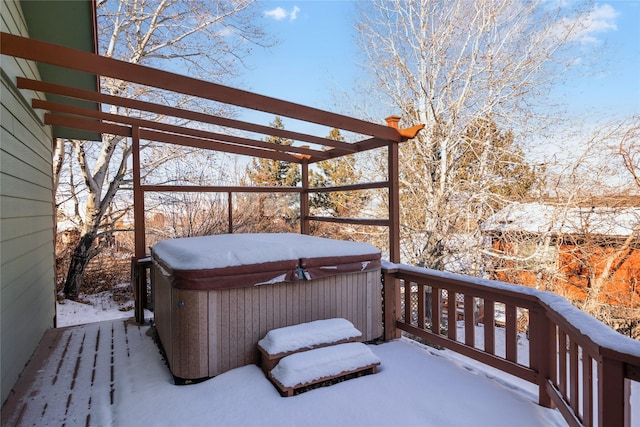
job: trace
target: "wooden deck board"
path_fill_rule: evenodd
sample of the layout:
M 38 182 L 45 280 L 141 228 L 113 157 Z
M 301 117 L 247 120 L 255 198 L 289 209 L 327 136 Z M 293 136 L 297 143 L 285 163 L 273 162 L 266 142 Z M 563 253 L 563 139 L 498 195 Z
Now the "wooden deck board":
M 146 329 L 124 320 L 109 322 L 102 322 L 76 327 L 52 329 L 46 332 L 41 342 L 7 400 L 2 408 L 2 426 L 24 425 L 23 420 L 41 419 L 45 425 L 111 425 L 114 421 L 111 408 L 117 400 L 119 391 L 118 384 L 126 377 L 126 373 L 117 371 L 118 366 L 129 366 L 126 360 L 131 356 L 130 343 L 142 338 Z

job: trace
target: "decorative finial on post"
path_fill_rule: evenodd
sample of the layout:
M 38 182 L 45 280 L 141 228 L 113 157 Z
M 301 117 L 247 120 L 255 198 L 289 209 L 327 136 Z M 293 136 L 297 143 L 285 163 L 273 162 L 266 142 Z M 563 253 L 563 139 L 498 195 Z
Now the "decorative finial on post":
M 398 129 L 398 124 L 401 118 L 400 116 L 392 115 L 393 116 L 386 117 L 385 120 L 386 121 L 388 126 L 393 128 Z
M 399 129 L 398 124 L 401 118 L 402 117 L 393 115 L 384 119 L 389 127 L 396 129 L 401 136 L 403 141 L 414 138 L 420 130 L 422 130 L 426 125 L 422 124 L 403 129 Z

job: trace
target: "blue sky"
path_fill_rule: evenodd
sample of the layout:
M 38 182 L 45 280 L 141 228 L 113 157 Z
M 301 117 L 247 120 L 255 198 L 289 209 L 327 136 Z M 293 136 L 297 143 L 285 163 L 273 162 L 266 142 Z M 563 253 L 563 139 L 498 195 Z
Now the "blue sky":
M 347 90 L 361 74 L 357 64 L 358 51 L 354 40 L 356 8 L 355 1 L 299 1 L 263 1 L 258 5 L 262 8 L 265 29 L 281 40 L 279 45 L 268 50 L 256 49 L 247 62 L 252 69 L 248 70 L 243 79 L 243 87 L 254 92 L 335 112 L 335 93 Z M 571 113 L 576 114 L 598 113 L 625 116 L 640 114 L 640 0 L 621 0 L 595 3 L 590 32 L 584 34 L 584 45 L 595 44 L 604 49 L 598 60 L 603 69 L 597 74 L 573 80 L 553 93 L 568 104 Z

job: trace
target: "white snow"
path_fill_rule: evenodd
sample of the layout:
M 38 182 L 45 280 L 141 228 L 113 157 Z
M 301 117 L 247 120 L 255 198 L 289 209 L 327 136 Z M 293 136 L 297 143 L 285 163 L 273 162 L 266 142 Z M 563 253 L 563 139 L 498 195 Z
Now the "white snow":
M 352 323 L 345 319 L 337 318 L 332 319 L 319 320 L 276 329 L 269 331 L 258 343 L 269 355 L 276 355 L 281 353 L 290 352 L 323 344 L 329 344 L 348 339 L 361 336 L 362 334 Z
M 134 306 L 133 301 L 128 301 L 121 304 L 114 302 L 112 292 L 106 291 L 96 294 L 88 295 L 82 294 L 78 297 L 85 302 L 72 301 L 67 299 L 57 302 L 56 306 L 57 314 L 57 327 L 63 327 L 88 323 L 119 319 L 132 317 Z M 154 316 L 151 312 L 145 311 L 145 318 L 149 319 Z
M 563 205 L 559 205 L 535 203 L 519 203 L 515 202 L 486 219 L 481 228 L 486 231 L 527 231 L 537 233 L 543 233 L 548 232 L 566 234 L 596 234 L 610 236 L 628 236 L 640 223 L 640 208 L 634 207 L 615 208 L 603 207 L 570 207 Z
M 100 393 L 94 390 L 91 425 L 205 426 L 210 425 L 237 426 L 443 426 L 566 426 L 558 411 L 538 406 L 536 386 L 448 350 L 438 350 L 405 338 L 368 347 L 381 362 L 377 373 L 283 399 L 258 366 L 251 365 L 232 370 L 202 383 L 188 386 L 174 386 L 170 373 L 155 344 L 143 327 L 138 334 L 130 325 L 127 341 L 127 357 L 116 359 L 115 378 L 96 376 L 94 387 L 103 388 L 107 397 L 112 384 L 116 385 L 114 403 L 103 407 L 97 404 Z M 76 419 L 78 424 L 85 425 L 86 420 L 75 413 L 74 405 L 64 409 L 69 386 L 57 391 L 51 385 L 49 399 L 56 393 L 61 394 L 59 408 L 50 407 L 49 423 L 58 425 Z M 95 305 L 93 314 L 86 310 L 72 312 L 59 307 L 58 315 L 60 324 L 83 324 L 110 311 L 113 317 L 124 315 L 114 307 L 110 309 Z M 92 373 L 89 369 L 79 371 L 75 384 L 77 395 L 87 395 Z M 640 386 L 632 381 L 632 420 L 640 420 Z M 60 354 L 51 354 L 50 372 L 43 368 L 42 378 L 52 378 L 60 368 Z M 41 412 L 28 412 L 22 413 L 22 425 L 38 425 L 42 423 Z M 73 375 L 76 360 L 69 360 L 69 367 L 62 366 L 61 374 Z M 500 334 L 496 334 L 496 348 L 504 345 Z M 105 328 L 110 331 L 123 327 L 117 322 Z M 116 332 L 115 351 L 119 353 L 120 337 Z M 109 340 L 111 335 L 104 333 L 100 339 Z M 84 339 L 84 333 L 77 333 L 77 340 Z M 107 342 L 104 357 L 110 357 Z M 99 323 L 82 327 L 92 328 Z
M 480 278 L 465 276 L 454 273 L 445 272 L 418 267 L 394 264 L 384 260 L 381 265 L 386 269 L 393 270 L 400 267 L 405 271 L 421 274 L 427 274 L 440 278 L 461 280 L 487 288 L 506 290 L 526 294 L 534 297 L 564 317 L 570 325 L 585 335 L 588 335 L 591 341 L 600 346 L 610 348 L 616 351 L 640 357 L 640 341 L 623 336 L 596 319 L 569 303 L 566 299 L 551 292 L 538 290 L 534 288 Z
M 153 253 L 165 262 L 172 268 L 178 270 L 195 270 L 220 268 L 308 258 L 332 257 L 338 255 L 347 256 L 376 254 L 380 252 L 375 246 L 366 243 L 336 240 L 292 233 L 248 233 L 246 234 L 230 234 L 184 238 L 161 241 L 152 247 Z
M 380 363 L 380 359 L 364 344 L 359 342 L 354 342 L 319 348 L 290 355 L 282 359 L 271 372 L 272 376 L 285 387 L 292 387 L 313 382 L 320 379 L 334 376 L 360 368 Z

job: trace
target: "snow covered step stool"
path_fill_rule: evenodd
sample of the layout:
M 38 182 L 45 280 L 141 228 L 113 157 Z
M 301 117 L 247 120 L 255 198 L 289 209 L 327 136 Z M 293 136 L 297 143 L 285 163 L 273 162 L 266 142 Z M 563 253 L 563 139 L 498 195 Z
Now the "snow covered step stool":
M 352 323 L 345 319 L 338 318 L 319 320 L 280 328 L 269 331 L 258 343 L 258 348 L 261 354 L 261 365 L 265 374 L 271 371 L 279 362 L 283 358 L 295 353 L 343 343 L 361 341 L 362 334 Z
M 277 366 L 268 373 L 268 377 L 279 390 L 283 396 L 293 396 L 296 391 L 312 385 L 318 384 L 338 378 L 359 374 L 375 374 L 380 361 L 366 345 L 360 342 L 349 342 L 292 354 L 281 359 Z

